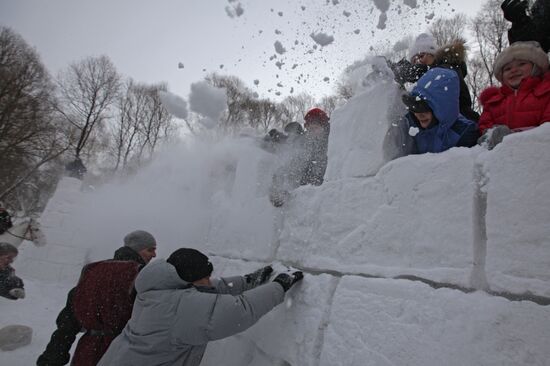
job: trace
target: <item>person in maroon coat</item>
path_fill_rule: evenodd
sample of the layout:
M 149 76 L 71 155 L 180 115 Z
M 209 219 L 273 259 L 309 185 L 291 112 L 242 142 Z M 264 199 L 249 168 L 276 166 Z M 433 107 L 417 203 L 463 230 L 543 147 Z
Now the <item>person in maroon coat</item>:
M 538 126 L 545 122 L 550 122 L 550 74 L 548 73 L 549 63 L 548 57 L 540 47 L 538 43 L 533 41 L 517 42 L 505 49 L 497 56 L 494 66 L 494 75 L 501 83 L 501 87 L 489 87 L 480 94 L 480 101 L 483 106 L 483 112 L 480 118 L 479 125 L 481 131 L 484 135 L 481 142 L 486 140 L 490 149 L 500 142 L 506 134 L 519 131 Z
M 115 251 L 114 259 L 90 263 L 83 268 L 78 284 L 69 292 L 65 308 L 61 311 L 56 321 L 57 328 L 52 335 L 44 353 L 37 360 L 37 366 L 51 366 L 66 365 L 70 359 L 70 350 L 79 332 L 84 331 L 84 335 L 80 339 L 71 362 L 72 366 L 95 366 L 103 355 L 112 341 L 123 329 L 131 315 L 135 294 L 133 283 L 140 269 L 148 263 L 156 256 L 156 240 L 149 232 L 138 230 L 127 234 L 124 239 L 124 246 Z

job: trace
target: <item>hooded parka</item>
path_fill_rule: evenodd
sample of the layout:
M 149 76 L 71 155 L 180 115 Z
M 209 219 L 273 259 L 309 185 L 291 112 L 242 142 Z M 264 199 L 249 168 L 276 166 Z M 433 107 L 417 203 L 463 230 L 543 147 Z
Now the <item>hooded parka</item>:
M 422 128 L 413 113 L 409 112 L 406 116 L 409 126 L 415 127 L 420 130 L 414 137 L 416 147 L 415 152 L 419 154 L 429 152 L 436 153 L 444 151 L 456 146 L 465 146 L 470 147 L 476 144 L 479 135 L 476 123 L 464 117 L 459 111 L 459 82 L 457 73 L 448 69 L 440 68 L 435 68 L 430 70 L 419 80 L 410 95 L 426 101 L 432 111 L 436 121 L 427 128 Z
M 284 290 L 278 283 L 270 282 L 252 289 L 242 276 L 213 280 L 214 287 L 196 287 L 180 278 L 174 266 L 162 259 L 148 265 L 139 273 L 135 284 L 137 295 L 134 305 L 132 316 L 123 331 L 112 343 L 98 365 L 103 366 L 134 366 L 138 365 L 157 366 L 195 366 L 199 365 L 209 341 L 225 338 L 246 330 L 284 299 Z

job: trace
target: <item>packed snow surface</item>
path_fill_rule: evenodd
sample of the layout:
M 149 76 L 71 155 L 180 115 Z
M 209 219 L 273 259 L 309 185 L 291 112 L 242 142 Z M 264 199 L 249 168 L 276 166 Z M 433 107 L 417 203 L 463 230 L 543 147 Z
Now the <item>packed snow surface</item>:
M 32 365 L 45 347 L 68 289 L 76 283 L 83 263 L 111 257 L 127 232 L 140 228 L 151 232 L 157 237 L 159 258 L 165 258 L 178 247 L 193 247 L 210 254 L 216 276 L 245 274 L 270 262 L 278 272 L 297 267 L 305 272 L 304 280 L 287 293 L 285 301 L 245 333 L 209 344 L 203 365 L 249 366 L 276 365 L 423 365 L 547 365 L 550 358 L 550 231 L 550 162 L 550 124 L 507 136 L 494 150 L 455 148 L 443 153 L 409 156 L 389 162 L 384 161 L 380 142 L 390 122 L 403 111 L 393 109 L 399 95 L 384 82 L 366 88 L 332 115 L 326 182 L 320 187 L 304 186 L 295 190 L 283 208 L 273 208 L 267 196 L 278 157 L 259 148 L 259 138 L 193 139 L 167 149 L 134 177 L 92 189 L 74 178 L 63 178 L 40 220 L 49 244 L 39 248 L 26 243 L 13 266 L 26 283 L 28 299 L 16 301 L 0 299 L 3 314 L 0 325 L 20 324 L 34 327 L 32 344 L 0 355 L 1 365 Z

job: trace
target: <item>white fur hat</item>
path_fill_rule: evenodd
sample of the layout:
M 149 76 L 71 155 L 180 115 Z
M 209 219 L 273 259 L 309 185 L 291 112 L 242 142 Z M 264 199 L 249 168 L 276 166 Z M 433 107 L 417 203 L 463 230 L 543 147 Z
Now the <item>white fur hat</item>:
M 547 71 L 549 67 L 549 60 L 547 55 L 541 48 L 539 43 L 535 41 L 519 41 L 514 43 L 502 51 L 497 57 L 494 64 L 494 76 L 502 83 L 503 70 L 504 66 L 515 60 L 524 60 L 529 61 L 536 65 L 540 70 L 543 73 Z
M 436 42 L 435 38 L 431 35 L 426 33 L 419 34 L 411 48 L 409 50 L 409 60 L 412 61 L 413 57 L 421 53 L 426 53 L 430 54 L 435 55 L 437 48 Z

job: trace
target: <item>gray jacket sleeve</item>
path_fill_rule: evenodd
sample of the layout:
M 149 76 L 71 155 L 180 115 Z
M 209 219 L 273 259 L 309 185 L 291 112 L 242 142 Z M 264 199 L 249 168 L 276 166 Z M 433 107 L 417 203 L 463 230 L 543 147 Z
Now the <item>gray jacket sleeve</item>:
M 218 278 L 213 280 L 213 285 L 215 288 L 216 293 L 222 294 L 239 295 L 246 291 L 250 289 L 247 285 L 244 276 L 234 276 L 230 277 Z
M 281 286 L 273 281 L 245 292 L 239 296 L 224 295 L 222 294 L 217 295 L 212 311 L 206 333 L 207 340 L 216 340 L 231 336 L 245 330 L 254 324 L 264 315 L 284 300 L 284 292 Z

